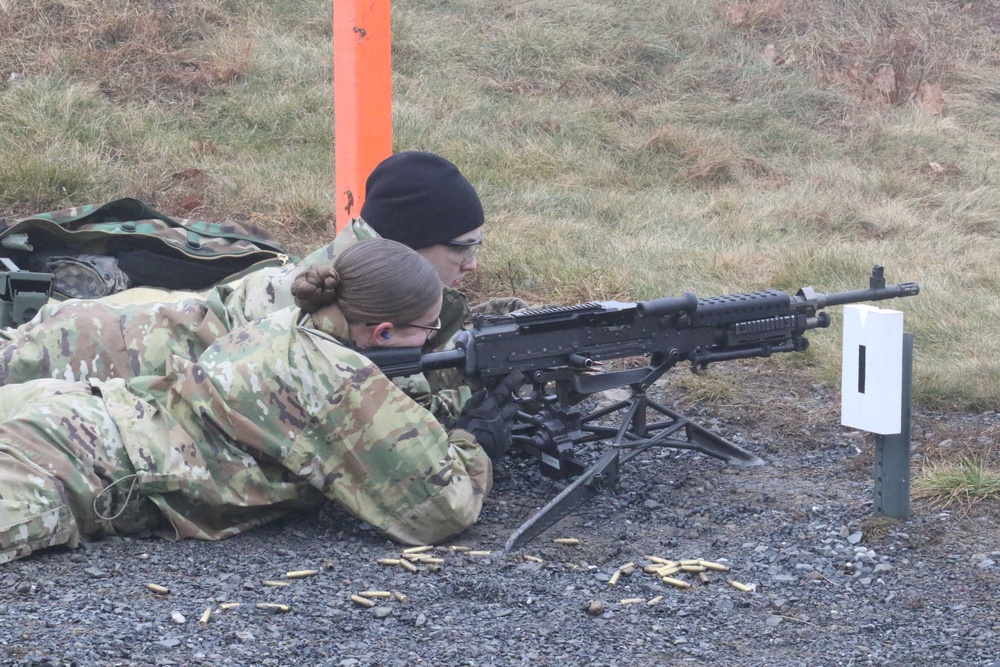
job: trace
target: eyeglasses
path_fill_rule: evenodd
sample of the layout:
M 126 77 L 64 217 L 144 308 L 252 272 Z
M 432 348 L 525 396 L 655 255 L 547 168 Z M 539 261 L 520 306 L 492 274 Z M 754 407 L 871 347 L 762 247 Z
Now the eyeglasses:
M 437 317 L 432 325 L 423 325 L 411 323 L 401 324 L 396 326 L 403 326 L 416 328 L 424 330 L 428 332 L 425 340 L 429 341 L 435 337 L 442 328 L 442 323 L 440 317 Z M 364 326 L 378 326 L 381 322 L 366 322 Z
M 435 337 L 442 328 L 442 323 L 440 317 L 437 317 L 433 324 L 429 326 L 410 323 L 402 326 L 408 326 L 424 330 L 428 332 L 425 340 L 429 341 Z
M 484 240 L 484 235 L 475 239 L 458 241 L 459 240 L 449 240 L 441 244 L 451 249 L 461 256 L 464 261 L 468 261 L 474 258 L 477 254 Z

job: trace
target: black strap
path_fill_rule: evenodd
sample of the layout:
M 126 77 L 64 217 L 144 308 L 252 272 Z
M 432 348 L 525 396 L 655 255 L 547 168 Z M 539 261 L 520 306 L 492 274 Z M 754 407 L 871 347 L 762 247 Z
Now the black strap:
M 146 250 L 136 250 L 117 253 L 119 267 L 128 275 L 134 286 L 146 286 L 182 290 L 203 290 L 226 280 L 226 278 L 246 268 L 246 260 L 235 257 L 220 257 L 208 262 L 169 257 Z

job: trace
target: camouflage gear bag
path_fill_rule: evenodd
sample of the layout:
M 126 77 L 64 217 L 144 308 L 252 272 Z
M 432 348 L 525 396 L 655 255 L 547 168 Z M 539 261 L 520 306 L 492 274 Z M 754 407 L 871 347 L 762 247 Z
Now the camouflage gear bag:
M 145 286 L 177 290 L 203 290 L 264 267 L 283 265 L 289 258 L 262 228 L 233 222 L 215 223 L 186 219 L 175 220 L 132 198 L 123 198 L 99 206 L 87 205 L 11 220 L 0 219 L 0 260 L 4 265 L 0 273 L 0 326 L 16 326 L 28 321 L 50 298 L 100 298 L 131 287 Z

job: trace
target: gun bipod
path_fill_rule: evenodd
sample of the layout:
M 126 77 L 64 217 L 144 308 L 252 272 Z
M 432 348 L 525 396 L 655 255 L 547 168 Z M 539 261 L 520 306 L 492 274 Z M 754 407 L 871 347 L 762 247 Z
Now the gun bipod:
M 647 449 L 658 446 L 694 450 L 739 467 L 751 467 L 764 464 L 763 460 L 714 433 L 651 399 L 643 392 L 634 391 L 632 396 L 581 418 L 574 429 L 576 443 L 613 438 L 612 444 L 590 467 L 585 469 L 549 503 L 511 534 L 504 547 L 504 556 L 529 542 L 600 491 L 612 488 L 618 482 L 620 466 Z M 618 428 L 589 423 L 621 410 L 626 411 Z M 566 455 L 563 470 L 579 471 L 583 467 L 573 458 Z M 663 415 L 667 419 L 647 424 L 647 410 Z M 567 450 L 564 442 L 558 447 L 560 459 Z M 546 469 L 545 456 L 542 456 L 542 470 Z M 684 439 L 674 436 L 683 432 Z

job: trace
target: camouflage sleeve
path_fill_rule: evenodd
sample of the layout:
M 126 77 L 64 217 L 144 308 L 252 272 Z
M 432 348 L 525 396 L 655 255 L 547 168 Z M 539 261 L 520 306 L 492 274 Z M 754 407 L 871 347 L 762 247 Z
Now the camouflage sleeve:
M 296 440 L 286 461 L 329 497 L 392 538 L 410 544 L 430 544 L 447 539 L 476 522 L 485 497 L 492 486 L 492 462 L 468 432 L 457 430 L 450 433 L 427 411 L 407 396 L 367 359 L 336 344 L 337 359 L 321 376 L 324 383 L 340 377 L 322 398 L 328 407 L 317 416 L 324 438 L 318 439 L 310 426 Z
M 438 388 L 438 391 L 432 391 L 428 377 L 420 374 L 411 376 L 394 378 L 394 382 L 402 391 L 419 405 L 430 412 L 438 421 L 446 426 L 454 424 L 465 403 L 473 394 L 469 386 L 459 384 L 453 388 Z
M 470 434 L 460 430 L 448 433 L 432 415 L 407 396 L 365 359 L 351 374 L 350 382 L 338 395 L 338 400 L 321 422 L 339 427 L 332 451 L 313 450 L 306 467 L 313 471 L 312 479 L 324 493 L 392 538 L 408 544 L 432 544 L 456 535 L 476 521 L 484 499 L 492 485 L 492 463 Z
M 470 433 L 457 429 L 449 433 L 449 448 L 454 459 L 449 482 L 440 488 L 440 492 L 413 507 L 406 513 L 397 517 L 383 529 L 386 535 L 400 542 L 417 545 L 432 544 L 444 541 L 460 533 L 476 521 L 482 508 L 482 504 L 492 485 L 492 462 Z M 430 480 L 440 484 L 448 478 L 443 476 L 439 480 Z

